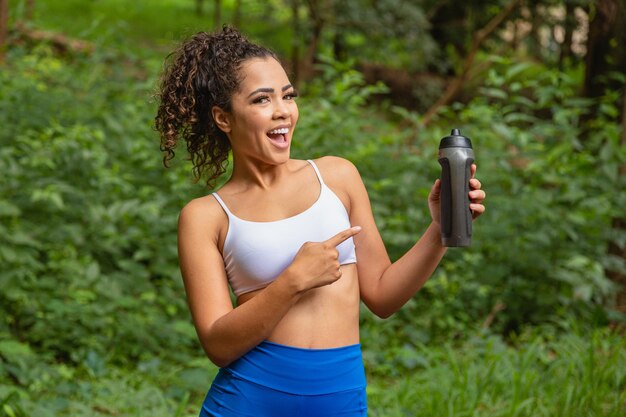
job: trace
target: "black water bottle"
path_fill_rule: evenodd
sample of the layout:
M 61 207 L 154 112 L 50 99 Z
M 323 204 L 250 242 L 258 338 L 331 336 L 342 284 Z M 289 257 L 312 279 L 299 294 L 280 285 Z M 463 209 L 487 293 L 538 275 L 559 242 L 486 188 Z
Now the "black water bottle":
M 470 245 L 472 233 L 472 214 L 469 206 L 470 202 L 469 193 L 469 181 L 471 177 L 471 166 L 475 160 L 471 142 L 469 138 L 462 136 L 459 129 L 453 129 L 450 136 L 442 137 L 439 148 L 439 162 L 442 168 L 441 177 L 441 194 L 440 198 L 441 208 L 441 233 L 442 245 L 450 247 L 462 247 Z

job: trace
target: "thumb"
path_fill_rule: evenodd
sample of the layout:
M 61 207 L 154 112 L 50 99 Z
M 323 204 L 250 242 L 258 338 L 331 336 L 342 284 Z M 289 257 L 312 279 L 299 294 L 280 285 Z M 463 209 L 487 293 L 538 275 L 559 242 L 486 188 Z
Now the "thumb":
M 437 201 L 439 199 L 441 190 L 441 180 L 437 179 L 433 185 L 430 192 L 429 197 L 429 199 L 433 201 Z

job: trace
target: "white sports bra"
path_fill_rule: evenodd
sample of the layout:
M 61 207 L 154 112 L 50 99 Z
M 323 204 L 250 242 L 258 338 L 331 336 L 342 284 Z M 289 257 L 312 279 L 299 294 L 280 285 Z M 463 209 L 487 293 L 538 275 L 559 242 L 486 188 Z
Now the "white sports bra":
M 212 194 L 227 214 L 229 221 L 229 225 L 223 249 L 223 257 L 229 283 L 236 296 L 262 288 L 274 281 L 293 260 L 301 246 L 307 242 L 321 242 L 350 227 L 349 217 L 344 205 L 334 192 L 325 184 L 317 167 L 312 160 L 308 160 L 315 171 L 320 183 L 320 193 L 313 205 L 299 214 L 278 221 L 258 222 L 245 220 L 233 215 L 216 192 Z M 337 246 L 340 264 L 356 263 L 355 246 L 351 237 Z

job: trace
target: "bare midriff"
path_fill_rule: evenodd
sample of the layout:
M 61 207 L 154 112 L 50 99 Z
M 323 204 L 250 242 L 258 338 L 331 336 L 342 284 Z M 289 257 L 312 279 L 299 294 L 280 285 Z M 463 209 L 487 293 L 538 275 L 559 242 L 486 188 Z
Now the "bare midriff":
M 282 319 L 267 339 L 268 341 L 285 345 L 303 348 L 318 349 L 340 347 L 359 343 L 359 310 L 360 296 L 356 264 L 341 265 L 342 273 L 341 278 L 332 284 L 310 290 L 304 294 Z M 237 301 L 240 305 L 250 300 L 263 289 L 240 295 Z

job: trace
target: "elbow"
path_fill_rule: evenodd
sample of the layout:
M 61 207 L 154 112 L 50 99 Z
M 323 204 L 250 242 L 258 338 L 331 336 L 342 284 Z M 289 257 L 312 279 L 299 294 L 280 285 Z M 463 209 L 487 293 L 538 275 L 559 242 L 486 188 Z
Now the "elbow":
M 204 348 L 206 355 L 211 362 L 218 367 L 222 368 L 226 367 L 232 363 L 235 359 L 230 356 L 231 355 L 225 354 L 220 354 L 220 353 L 207 348 Z
M 220 368 L 224 368 L 231 364 L 233 360 L 231 360 L 224 358 L 213 356 L 208 356 L 210 361 L 215 365 Z
M 365 303 L 371 312 L 379 318 L 383 319 L 387 319 L 393 315 L 397 310 L 388 306 L 374 303 L 370 302 L 371 303 Z
M 220 368 L 226 367 L 238 358 L 233 356 L 232 350 L 227 348 L 221 348 L 218 344 L 209 342 L 201 339 L 203 349 L 208 359 L 215 365 Z
M 395 312 L 395 311 L 387 309 L 377 309 L 371 311 L 379 318 L 383 319 L 387 319 L 391 317 Z

